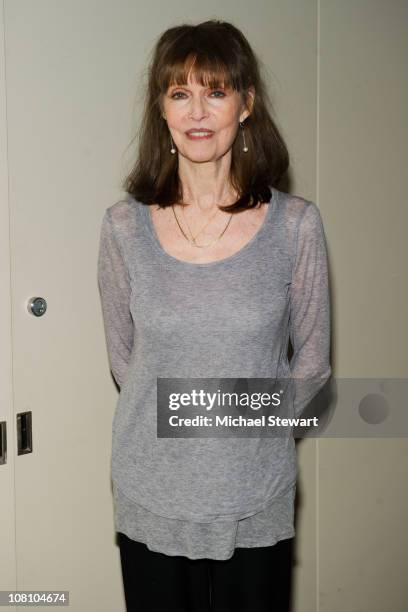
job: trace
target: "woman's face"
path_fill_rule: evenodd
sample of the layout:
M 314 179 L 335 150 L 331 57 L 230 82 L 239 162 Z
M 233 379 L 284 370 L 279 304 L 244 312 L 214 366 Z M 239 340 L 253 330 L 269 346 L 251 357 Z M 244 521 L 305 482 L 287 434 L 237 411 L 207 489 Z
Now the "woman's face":
M 173 140 L 179 154 L 194 162 L 203 162 L 216 161 L 230 150 L 236 136 L 240 121 L 244 121 L 250 113 L 245 107 L 241 95 L 234 90 L 221 88 L 213 89 L 204 86 L 189 77 L 188 83 L 182 86 L 171 85 L 163 98 L 163 115 L 166 120 Z M 253 100 L 252 89 L 250 95 Z

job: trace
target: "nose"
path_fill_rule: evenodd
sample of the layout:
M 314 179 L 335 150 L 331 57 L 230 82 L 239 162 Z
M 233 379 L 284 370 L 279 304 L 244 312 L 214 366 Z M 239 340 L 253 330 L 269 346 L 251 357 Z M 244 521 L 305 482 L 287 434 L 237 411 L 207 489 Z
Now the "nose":
M 198 121 L 202 119 L 207 116 L 207 112 L 205 102 L 201 96 L 197 95 L 198 96 L 192 96 L 191 99 L 189 112 L 189 116 L 193 121 Z

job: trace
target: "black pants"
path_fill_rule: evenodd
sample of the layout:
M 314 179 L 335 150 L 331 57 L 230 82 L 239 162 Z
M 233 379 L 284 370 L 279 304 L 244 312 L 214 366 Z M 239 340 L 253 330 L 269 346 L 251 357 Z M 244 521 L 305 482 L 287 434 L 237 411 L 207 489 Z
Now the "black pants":
M 123 581 L 127 612 L 290 612 L 291 547 L 293 538 L 280 541 L 273 546 L 253 548 L 236 548 L 232 557 L 227 560 L 198 559 L 192 560 L 183 556 L 170 556 L 149 550 L 146 545 L 130 539 L 123 533 L 118 533 Z

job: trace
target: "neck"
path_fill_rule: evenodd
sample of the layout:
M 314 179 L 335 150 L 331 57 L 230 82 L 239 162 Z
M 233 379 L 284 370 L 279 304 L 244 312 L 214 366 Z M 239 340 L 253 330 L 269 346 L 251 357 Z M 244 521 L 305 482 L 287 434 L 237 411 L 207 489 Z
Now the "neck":
M 238 197 L 235 191 L 230 184 L 230 172 L 231 151 L 216 161 L 198 163 L 192 162 L 179 154 L 179 175 L 182 186 L 183 201 L 188 204 L 191 209 L 196 209 L 207 214 L 216 209 L 217 205 L 221 204 L 223 205 L 231 203 Z

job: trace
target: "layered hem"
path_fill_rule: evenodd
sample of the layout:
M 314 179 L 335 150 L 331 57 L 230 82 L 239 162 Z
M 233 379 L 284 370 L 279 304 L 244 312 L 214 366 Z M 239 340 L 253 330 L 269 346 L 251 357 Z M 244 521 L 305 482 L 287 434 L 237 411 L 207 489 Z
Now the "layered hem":
M 284 495 L 272 501 L 265 508 L 250 516 L 237 520 L 228 520 L 208 522 L 188 521 L 181 519 L 164 517 L 150 512 L 126 497 L 114 483 L 115 529 L 134 540 L 145 544 L 149 550 L 172 556 L 184 556 L 190 559 L 203 559 L 226 560 L 232 557 L 235 548 L 251 548 L 275 545 L 280 540 L 295 537 L 294 520 L 294 500 L 296 489 L 296 484 Z

